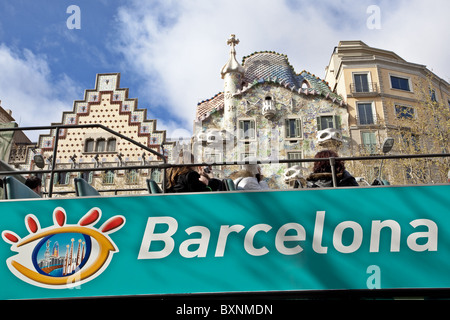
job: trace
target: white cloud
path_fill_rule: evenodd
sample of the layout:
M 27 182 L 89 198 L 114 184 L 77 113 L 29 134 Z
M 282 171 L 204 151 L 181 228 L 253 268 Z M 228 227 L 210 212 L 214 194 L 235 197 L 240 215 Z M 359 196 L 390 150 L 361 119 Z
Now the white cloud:
M 123 53 L 124 61 L 114 61 L 118 68 L 129 75 L 135 74 L 132 89 L 141 102 L 149 103 L 149 117 L 158 119 L 158 129 L 166 129 L 169 137 L 191 131 L 197 103 L 223 90 L 223 82 L 220 76 L 220 69 L 227 62 L 229 49 L 225 41 L 233 32 L 241 41 L 237 48 L 238 60 L 256 51 L 272 50 L 286 55 L 297 73 L 304 69 L 322 78 L 334 47 L 342 40 L 360 39 L 371 46 L 393 51 L 408 61 L 426 65 L 438 75 L 448 81 L 450 77 L 448 57 L 449 48 L 450 22 L 446 16 L 450 8 L 449 0 L 401 0 L 394 2 L 386 0 L 374 0 L 354 1 L 346 0 L 324 1 L 294 0 L 181 0 L 133 0 L 118 9 L 115 30 L 105 30 L 105 37 L 117 40 L 112 47 Z M 71 110 L 74 100 L 79 99 L 84 90 L 66 75 L 52 72 L 50 62 L 56 57 L 38 55 L 27 49 L 14 50 L 0 43 L 0 99 L 4 108 L 14 110 L 13 115 L 22 126 L 43 125 L 61 121 L 61 112 Z M 365 24 L 369 15 L 366 11 L 371 4 L 379 5 L 381 12 L 381 29 L 369 30 Z M 87 49 L 87 39 L 72 38 L 90 52 L 92 48 Z M 92 54 L 96 56 L 102 55 L 100 50 Z
M 44 57 L 37 56 L 27 49 L 25 49 L 21 52 L 15 52 L 3 44 L 0 44 L 0 98 L 3 108 L 14 110 L 12 115 L 20 126 L 46 126 L 53 122 L 61 122 L 62 111 L 71 110 L 73 103 L 73 97 L 77 96 L 81 90 L 74 83 L 69 77 L 63 74 L 57 78 L 53 78 L 49 67 Z M 37 141 L 39 132 L 28 131 L 27 134 L 32 141 Z
M 129 64 L 133 66 L 142 79 L 143 84 L 139 91 L 140 96 L 144 95 L 154 105 L 150 105 L 150 115 L 155 105 L 162 105 L 168 112 L 182 120 L 178 125 L 185 129 L 191 130 L 197 102 L 211 97 L 224 89 L 219 70 L 226 63 L 228 56 L 227 39 L 232 32 L 242 41 L 237 48 L 238 59 L 255 51 L 271 50 L 287 55 L 296 72 L 300 72 L 304 69 L 322 78 L 334 47 L 341 40 L 361 40 L 372 46 L 393 51 L 411 62 L 427 64 L 439 75 L 444 78 L 448 75 L 448 64 L 447 60 L 449 23 L 445 16 L 449 8 L 449 2 L 435 0 L 430 3 L 418 0 L 397 2 L 393 5 L 391 1 L 350 1 L 346 0 L 319 2 L 315 1 L 229 0 L 214 0 L 154 1 L 150 2 L 135 0 L 133 4 L 119 9 L 118 17 L 118 28 L 121 38 L 121 50 Z M 368 18 L 367 7 L 375 2 L 381 8 L 381 29 L 369 30 L 366 24 Z
M 416 1 L 407 1 L 403 0 L 398 2 L 393 9 L 390 2 L 385 2 L 380 5 L 381 11 L 381 30 L 366 31 L 367 44 L 376 47 L 392 51 L 407 61 L 425 65 L 440 77 L 447 81 L 450 81 L 450 64 L 448 58 L 448 54 L 450 47 L 448 40 L 450 37 L 450 21 L 447 14 L 450 10 L 450 2 L 445 0 Z
M 177 115 L 182 121 L 180 125 L 191 130 L 197 102 L 211 97 L 223 90 L 223 82 L 220 78 L 220 69 L 227 62 L 229 49 L 226 45 L 226 41 L 230 34 L 235 33 L 242 43 L 238 46 L 238 58 L 258 50 L 272 50 L 288 54 L 298 73 L 304 68 L 306 59 L 295 65 L 293 61 L 297 57 L 307 57 L 306 53 L 314 46 L 303 46 L 302 43 L 317 42 L 314 35 L 308 35 L 300 19 L 311 20 L 308 15 L 297 12 L 284 5 L 273 6 L 273 1 L 190 1 L 164 2 L 156 6 L 147 6 L 142 2 L 137 1 L 134 6 L 121 8 L 118 16 L 122 38 L 122 51 L 127 59 L 140 74 L 146 85 L 140 91 L 140 95 L 148 93 L 152 104 L 163 104 L 172 115 Z M 327 57 L 331 54 L 332 46 L 326 45 L 327 53 L 323 52 L 322 70 L 326 64 Z

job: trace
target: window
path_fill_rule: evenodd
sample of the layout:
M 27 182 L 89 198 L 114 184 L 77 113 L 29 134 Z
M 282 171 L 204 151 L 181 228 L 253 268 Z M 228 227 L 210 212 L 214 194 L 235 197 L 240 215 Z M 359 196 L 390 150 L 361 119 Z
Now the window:
M 70 173 L 68 172 L 60 172 L 54 174 L 54 179 L 53 183 L 55 184 L 64 185 L 68 185 L 69 183 L 70 177 Z
M 67 185 L 69 184 L 70 176 L 70 172 L 61 172 L 63 173 L 59 173 L 58 182 L 61 185 Z
M 357 103 L 358 117 L 360 126 L 361 125 L 370 125 L 375 123 L 374 118 L 374 113 L 372 107 L 372 103 Z
M 116 148 L 116 139 L 112 138 L 110 138 L 109 140 L 108 138 L 107 145 L 107 151 L 110 152 L 114 152 Z
M 402 119 L 413 119 L 414 117 L 415 111 L 413 107 L 409 106 L 399 105 L 395 105 L 395 113 L 397 118 Z
M 374 132 L 361 132 L 362 145 L 364 150 L 363 151 L 370 154 L 374 154 L 377 152 L 377 148 L 376 137 Z
M 415 134 L 407 132 L 402 132 L 404 133 L 401 133 L 403 144 L 404 147 L 413 149 L 417 152 L 420 151 L 419 138 L 419 136 Z
M 302 153 L 300 152 L 288 152 L 287 157 L 288 155 L 288 160 L 295 159 L 302 159 Z M 292 167 L 298 165 L 298 166 L 302 166 L 302 165 L 299 161 L 298 163 L 292 162 L 293 163 L 288 163 L 288 167 Z
M 239 130 L 240 138 L 243 139 L 255 139 L 256 134 L 255 133 L 255 121 L 253 120 L 240 120 L 239 123 Z
M 138 173 L 136 169 L 130 169 L 129 171 L 128 169 L 125 176 L 126 180 L 126 184 L 137 184 L 138 182 Z
M 355 92 L 367 92 L 371 91 L 369 89 L 368 74 L 354 74 Z
M 161 183 L 162 181 L 162 176 L 161 169 L 155 169 L 157 168 L 153 169 L 151 175 L 151 179 L 152 179 L 157 183 Z
M 299 118 L 295 118 L 293 119 L 286 119 L 285 122 L 285 130 L 286 138 L 302 138 L 302 134 L 301 119 Z
M 204 157 L 204 161 L 207 163 L 218 163 L 222 162 L 222 153 L 215 150 L 205 150 Z
M 249 159 L 253 159 L 255 157 L 255 153 L 245 152 L 240 154 L 240 161 L 248 161 Z
M 317 122 L 318 130 L 323 130 L 329 128 L 340 129 L 340 121 L 339 116 L 336 116 L 330 115 L 328 116 L 320 116 L 316 118 Z
M 437 102 L 436 93 L 437 92 L 433 89 L 430 89 L 430 97 L 431 101 L 436 102 Z
M 105 139 L 97 139 L 96 144 L 96 151 L 98 152 L 102 152 L 106 151 L 106 143 Z
M 109 138 L 106 142 L 106 138 L 99 138 L 96 140 L 92 139 L 94 138 L 89 138 L 84 141 L 86 142 L 85 143 L 84 152 L 115 152 L 116 150 L 116 139 L 114 138 Z
M 332 116 L 323 116 L 321 117 L 320 118 L 320 129 L 322 130 L 328 128 L 332 128 L 334 127 L 333 118 Z
M 93 171 L 82 171 L 84 172 L 80 172 L 78 176 L 86 181 L 90 184 L 92 183 L 93 175 Z
M 103 179 L 102 180 L 103 184 L 114 184 L 114 172 L 110 170 L 106 171 L 105 171 L 103 175 Z
M 93 152 L 94 150 L 94 140 L 92 139 L 87 139 L 85 142 L 85 152 Z
M 409 79 L 395 76 L 390 76 L 391 82 L 391 87 L 394 89 L 398 89 L 408 91 L 410 91 Z

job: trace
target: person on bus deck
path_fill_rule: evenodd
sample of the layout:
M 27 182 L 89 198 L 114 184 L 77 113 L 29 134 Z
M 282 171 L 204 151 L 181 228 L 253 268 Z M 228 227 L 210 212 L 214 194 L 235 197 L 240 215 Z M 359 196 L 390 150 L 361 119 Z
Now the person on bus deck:
M 323 161 L 318 161 L 314 162 L 313 171 L 306 179 L 307 184 L 307 188 L 333 187 L 333 181 L 332 177 L 330 161 L 327 159 Z M 338 187 L 349 186 L 359 186 L 356 180 L 345 168 L 344 162 L 340 160 L 336 160 L 335 163 L 336 181 Z M 329 150 L 324 150 L 317 153 L 314 158 L 318 159 L 323 158 L 338 157 L 337 151 Z
M 41 191 L 42 186 L 42 182 L 40 178 L 36 176 L 32 176 L 28 178 L 27 178 L 25 182 L 26 187 L 27 186 L 39 195 L 42 195 L 42 189 Z
M 223 186 L 222 181 L 218 179 L 213 177 L 212 167 L 210 166 L 202 166 L 197 168 L 200 175 L 200 181 L 201 181 L 211 188 L 212 191 L 221 191 L 225 190 Z
M 267 183 L 263 178 L 260 165 L 255 163 L 250 163 L 241 166 L 241 170 L 234 173 L 229 177 L 233 180 L 237 190 L 269 190 L 269 187 Z M 252 159 L 246 159 L 249 163 Z
M 202 172 L 203 167 L 196 167 L 188 164 L 194 163 L 194 158 L 192 154 L 182 150 L 179 157 L 178 164 L 185 164 L 187 165 L 174 167 L 168 169 L 168 179 L 166 189 L 168 193 L 198 192 L 202 192 L 213 191 L 213 183 L 210 184 L 211 179 L 206 175 L 208 174 Z M 199 175 L 201 171 L 202 175 Z

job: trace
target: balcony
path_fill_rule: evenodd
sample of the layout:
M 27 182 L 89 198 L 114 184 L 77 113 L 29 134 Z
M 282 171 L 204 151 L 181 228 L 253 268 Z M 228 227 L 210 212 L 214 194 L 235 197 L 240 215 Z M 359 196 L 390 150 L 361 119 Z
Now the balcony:
M 356 97 L 366 97 L 379 95 L 379 88 L 377 83 L 373 82 L 367 82 L 365 83 L 351 83 L 350 86 L 350 92 L 351 96 Z

